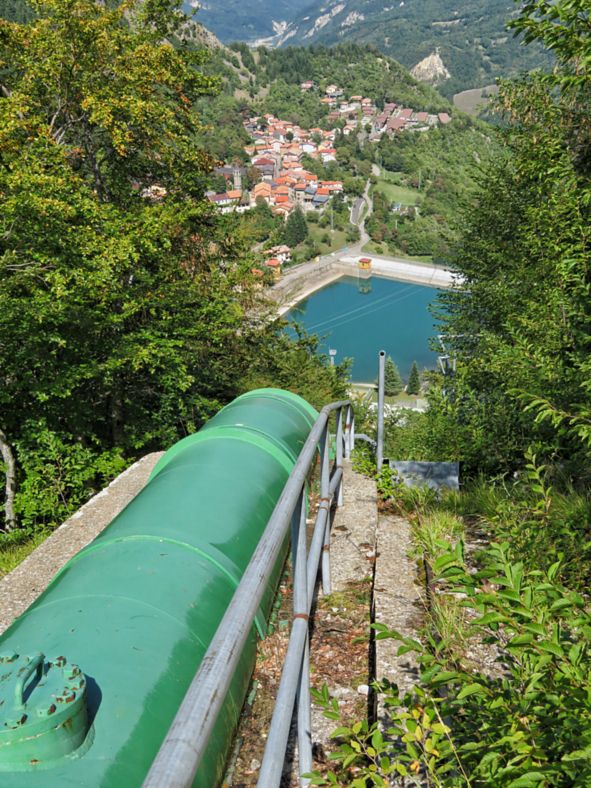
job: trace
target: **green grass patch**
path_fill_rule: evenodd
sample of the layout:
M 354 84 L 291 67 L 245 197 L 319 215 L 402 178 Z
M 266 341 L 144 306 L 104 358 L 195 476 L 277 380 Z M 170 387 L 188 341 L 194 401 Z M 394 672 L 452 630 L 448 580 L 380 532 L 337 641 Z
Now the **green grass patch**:
M 321 254 L 325 254 L 342 248 L 347 245 L 346 235 L 345 231 L 335 230 L 331 232 L 330 227 L 324 228 L 312 225 L 310 228 L 309 237 L 313 239 L 319 246 Z M 328 244 L 321 240 L 326 235 L 331 239 Z
M 403 391 L 394 396 L 384 396 L 384 403 L 390 405 L 409 406 L 416 406 L 418 400 L 421 399 L 421 395 L 410 395 Z M 367 402 L 377 403 L 378 398 L 377 385 L 365 384 L 352 384 L 351 389 L 356 392 L 363 394 Z
M 374 191 L 378 191 L 391 201 L 403 204 L 409 206 L 413 206 L 422 202 L 422 195 L 420 191 L 397 183 L 388 178 L 381 177 L 374 187 Z
M 386 244 L 377 244 L 372 241 L 370 241 L 362 247 L 362 252 L 371 255 L 376 255 L 386 257 L 394 257 L 411 262 L 423 263 L 427 265 L 432 263 L 433 259 L 431 255 L 410 256 L 397 249 L 394 251 L 388 248 Z
M 0 579 L 15 568 L 37 547 L 50 535 L 50 531 L 43 531 L 32 536 L 16 533 L 8 534 L 0 536 Z

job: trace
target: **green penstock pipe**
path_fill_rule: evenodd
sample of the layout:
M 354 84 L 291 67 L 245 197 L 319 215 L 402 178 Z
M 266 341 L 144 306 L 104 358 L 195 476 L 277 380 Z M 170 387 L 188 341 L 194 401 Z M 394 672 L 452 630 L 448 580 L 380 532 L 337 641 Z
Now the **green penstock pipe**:
M 174 445 L 158 462 L 147 485 L 93 542 L 69 561 L 35 603 L 0 637 L 0 785 L 15 788 L 56 788 L 88 786 L 127 788 L 140 787 L 255 549 L 318 413 L 306 401 L 288 391 L 262 389 L 244 394 L 220 411 L 203 429 Z M 264 636 L 285 554 L 286 544 L 262 603 L 195 784 L 207 788 L 219 785 L 254 663 L 257 631 Z

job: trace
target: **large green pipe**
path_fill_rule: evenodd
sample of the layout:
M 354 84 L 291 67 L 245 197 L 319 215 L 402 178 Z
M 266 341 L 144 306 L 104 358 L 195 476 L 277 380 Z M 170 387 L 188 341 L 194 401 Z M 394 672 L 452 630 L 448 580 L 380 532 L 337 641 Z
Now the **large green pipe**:
M 106 530 L 62 569 L 42 595 L 0 638 L 0 784 L 16 788 L 79 786 L 140 786 L 257 544 L 318 413 L 309 404 L 290 392 L 263 388 L 244 395 L 223 409 L 199 432 L 175 444 L 158 463 L 147 485 Z M 211 788 L 219 783 L 252 670 L 256 645 L 254 626 L 195 785 Z M 263 634 L 281 569 L 278 563 L 255 625 Z M 46 659 L 32 659 L 41 650 Z

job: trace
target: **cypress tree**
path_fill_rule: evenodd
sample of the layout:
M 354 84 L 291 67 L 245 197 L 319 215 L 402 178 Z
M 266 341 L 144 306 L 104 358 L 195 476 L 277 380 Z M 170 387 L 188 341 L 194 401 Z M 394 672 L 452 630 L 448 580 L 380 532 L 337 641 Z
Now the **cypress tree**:
M 386 396 L 394 396 L 400 393 L 403 388 L 403 383 L 400 374 L 396 365 L 392 358 L 388 356 L 385 361 L 384 378 L 384 391 Z
M 407 385 L 407 394 L 418 395 L 420 391 L 420 379 L 416 361 L 413 362 Z
M 303 241 L 308 235 L 308 229 L 305 217 L 299 205 L 289 216 L 285 228 L 285 241 L 289 246 L 294 247 Z

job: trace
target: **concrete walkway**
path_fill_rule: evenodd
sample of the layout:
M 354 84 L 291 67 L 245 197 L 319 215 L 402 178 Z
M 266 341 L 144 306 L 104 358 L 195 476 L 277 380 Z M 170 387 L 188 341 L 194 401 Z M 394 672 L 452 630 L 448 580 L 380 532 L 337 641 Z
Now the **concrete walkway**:
M 333 591 L 343 591 L 349 582 L 354 582 L 366 577 L 373 577 L 376 552 L 376 544 L 378 520 L 376 486 L 374 481 L 354 471 L 350 461 L 344 461 L 344 505 L 336 510 L 332 528 L 330 553 L 331 557 L 331 582 Z
M 415 638 L 424 612 L 419 587 L 416 581 L 417 574 L 415 564 L 409 556 L 412 547 L 410 525 L 406 519 L 388 514 L 380 514 L 378 523 L 376 567 L 374 581 L 374 620 L 407 637 Z M 416 660 L 412 651 L 400 657 L 396 654 L 401 643 L 392 639 L 375 640 L 376 680 L 386 679 L 398 685 L 401 695 L 412 689 L 418 677 Z M 388 712 L 382 701 L 378 698 L 377 717 L 383 729 L 389 726 Z
M 416 568 L 409 556 L 411 549 L 410 525 L 404 518 L 378 513 L 378 502 L 375 482 L 353 470 L 350 462 L 344 462 L 344 505 L 336 510 L 332 528 L 331 549 L 331 580 L 333 593 L 344 591 L 348 585 L 367 577 L 372 578 L 371 618 L 399 632 L 406 637 L 416 637 L 416 631 L 422 616 L 422 606 L 418 586 L 415 582 Z M 368 686 L 374 677 L 378 680 L 386 679 L 398 685 L 402 694 L 411 689 L 417 678 L 416 663 L 411 652 L 398 658 L 397 651 L 400 644 L 393 639 L 377 640 L 372 644 L 371 638 L 366 667 Z M 325 719 L 320 711 L 313 708 L 312 723 L 312 737 L 316 748 L 320 746 L 328 752 L 333 746 L 329 735 L 337 723 Z M 329 689 L 340 701 L 363 688 L 339 686 L 335 684 Z M 383 728 L 388 728 L 388 714 L 379 697 L 378 703 L 368 711 L 375 713 Z M 314 664 L 315 643 L 313 634 L 311 642 L 311 659 Z

